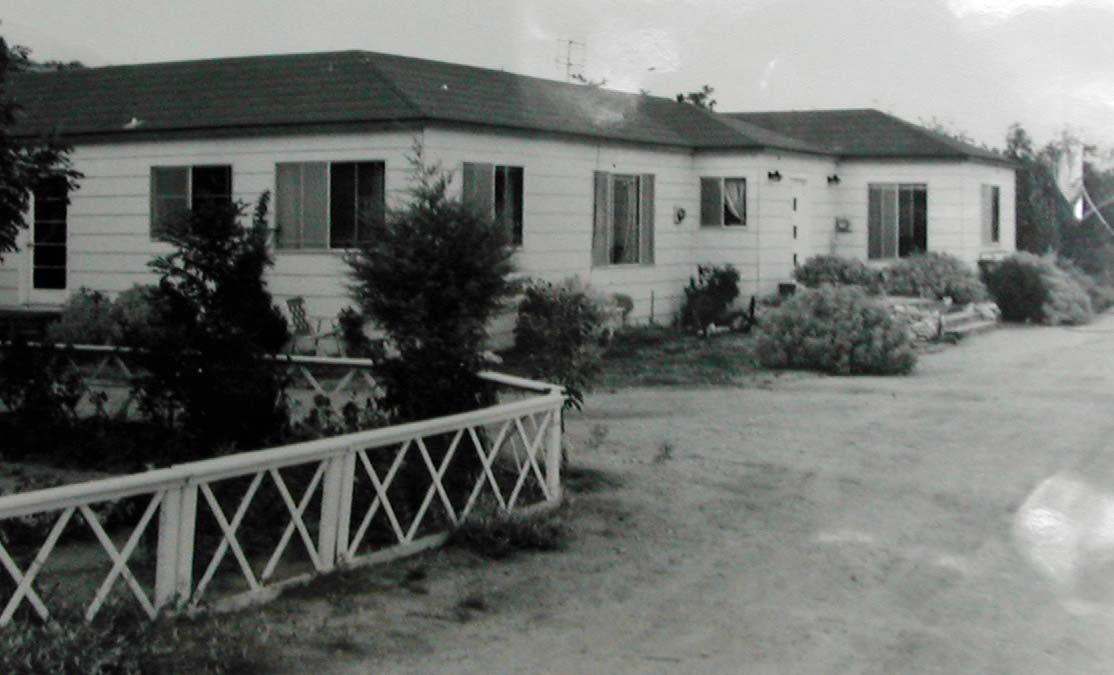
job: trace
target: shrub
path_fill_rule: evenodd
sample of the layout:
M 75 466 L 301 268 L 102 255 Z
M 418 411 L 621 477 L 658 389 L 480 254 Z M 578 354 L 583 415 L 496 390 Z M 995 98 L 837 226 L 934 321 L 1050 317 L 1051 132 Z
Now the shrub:
M 516 351 L 522 355 L 524 363 L 532 377 L 561 384 L 565 389 L 568 403 L 578 409 L 582 406 L 584 393 L 589 389 L 602 368 L 602 355 L 595 338 L 604 319 L 604 311 L 587 286 L 581 284 L 578 278 L 572 277 L 557 285 L 543 281 L 533 281 L 526 286 L 520 305 L 514 330 Z
M 911 339 L 905 327 L 859 287 L 827 285 L 815 290 L 804 289 L 765 316 L 760 328 L 756 349 L 760 361 L 764 366 L 774 368 L 813 369 L 836 374 L 897 374 L 910 372 L 916 362 Z
M 118 295 L 111 307 L 110 316 L 122 341 L 128 344 L 142 343 L 155 338 L 153 332 L 158 329 L 160 320 L 159 291 L 157 286 L 136 284 Z
M 76 408 L 86 390 L 81 374 L 70 366 L 66 359 L 60 358 L 52 345 L 48 344 L 38 347 L 32 347 L 18 339 L 0 353 L 0 401 L 26 425 L 37 430 L 48 428 L 54 425 L 67 425 L 76 418 Z
M 454 545 L 467 549 L 491 559 L 506 559 L 520 551 L 551 551 L 563 549 L 570 536 L 569 529 L 558 511 L 549 510 L 527 514 L 502 511 L 490 508 L 485 510 L 477 509 L 451 534 L 450 542 Z
M 1054 255 L 1038 256 L 1025 252 L 1019 252 L 993 266 L 987 273 L 987 287 L 1002 313 L 1003 319 L 1016 322 L 1031 322 L 1049 325 L 1086 323 L 1092 319 L 1093 311 L 1090 300 L 1085 290 L 1065 271 L 1056 264 Z
M 77 609 L 68 607 L 54 614 L 50 623 L 16 621 L 0 630 L 0 671 L 6 675 L 154 675 L 158 673 L 188 673 L 211 674 L 262 672 L 265 648 L 257 631 L 231 630 L 227 623 L 207 618 L 196 620 L 165 620 L 151 621 L 116 597 L 111 597 L 92 621 L 87 622 Z
M 152 421 L 173 426 L 180 410 L 182 427 L 197 438 L 206 455 L 219 445 L 228 449 L 263 446 L 283 430 L 287 417 L 281 404 L 284 377 L 264 357 L 278 351 L 290 337 L 284 317 L 272 301 L 262 275 L 272 262 L 266 243 L 268 194 L 264 192 L 256 206 L 251 227 L 241 226 L 245 204 L 215 205 L 192 212 L 169 226 L 166 238 L 177 250 L 154 260 L 149 266 L 161 276 L 157 290 L 148 295 L 153 319 L 147 329 L 129 335 L 139 349 L 138 361 L 146 372 L 133 384 L 142 410 Z
M 731 304 L 739 294 L 738 283 L 740 276 L 738 270 L 731 265 L 713 266 L 702 265 L 697 268 L 698 274 L 695 279 L 690 277 L 689 285 L 685 289 L 685 296 L 681 310 L 681 322 L 683 326 L 702 331 L 706 330 L 709 325 L 724 320 Z
M 416 178 L 408 206 L 389 210 L 384 222 L 376 225 L 369 243 L 347 258 L 353 296 L 363 311 L 385 331 L 398 353 L 382 359 L 375 369 L 377 382 L 384 388 L 384 406 L 403 422 L 471 410 L 488 401 L 489 387 L 474 376 L 482 367 L 486 325 L 514 290 L 509 278 L 513 250 L 491 217 L 446 196 L 450 177 L 438 165 L 424 166 L 421 147 L 416 145 L 410 161 Z
M 377 343 L 373 342 L 364 331 L 365 320 L 362 314 L 352 307 L 345 307 L 338 313 L 337 322 L 340 337 L 343 347 L 343 352 L 347 357 L 379 359 L 383 357 L 383 352 Z
M 1095 313 L 1103 312 L 1114 304 L 1114 288 L 1103 284 L 1102 279 L 1097 279 L 1088 273 L 1081 267 L 1070 259 L 1062 256 L 1057 256 L 1056 265 L 1069 275 L 1086 293 L 1091 302 L 1092 308 Z
M 71 344 L 87 344 L 104 345 L 119 342 L 119 330 L 111 316 L 112 300 L 102 293 L 82 287 L 66 301 L 58 320 L 48 325 L 45 336 L 49 342 Z
M 929 298 L 940 300 L 950 297 L 956 304 L 965 304 L 986 299 L 986 289 L 974 270 L 956 257 L 946 254 L 929 252 L 906 257 L 890 266 L 884 273 L 884 288 L 888 294 Z
M 880 285 L 881 274 L 878 270 L 872 269 L 860 260 L 831 255 L 819 255 L 810 258 L 794 271 L 794 278 L 800 283 L 809 288 L 817 288 L 824 284 L 862 286 L 870 292 L 877 292 Z

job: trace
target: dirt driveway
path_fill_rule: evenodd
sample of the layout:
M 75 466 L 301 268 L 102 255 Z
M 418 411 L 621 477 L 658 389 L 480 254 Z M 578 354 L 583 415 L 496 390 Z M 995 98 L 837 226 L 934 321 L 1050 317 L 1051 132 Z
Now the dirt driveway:
M 616 673 L 1114 673 L 1114 612 L 1105 611 L 1101 585 L 1059 585 L 1015 536 L 1016 512 L 1033 490 L 1049 477 L 1075 476 L 1100 496 L 1114 490 L 1114 388 L 1114 317 L 1081 330 L 1007 328 L 922 358 L 914 377 L 902 378 L 769 377 L 742 388 L 630 390 L 591 396 L 586 413 L 569 419 L 574 464 L 601 470 L 618 484 L 579 493 L 571 507 L 578 535 L 569 550 L 492 565 L 443 552 L 453 564 L 436 559 L 419 596 L 395 586 L 373 596 L 356 613 L 323 619 L 346 627 L 348 639 L 331 653 L 291 653 L 295 673 L 312 662 L 317 672 Z M 467 593 L 483 593 L 479 610 L 453 615 Z M 1114 563 L 1105 568 L 1114 589 Z

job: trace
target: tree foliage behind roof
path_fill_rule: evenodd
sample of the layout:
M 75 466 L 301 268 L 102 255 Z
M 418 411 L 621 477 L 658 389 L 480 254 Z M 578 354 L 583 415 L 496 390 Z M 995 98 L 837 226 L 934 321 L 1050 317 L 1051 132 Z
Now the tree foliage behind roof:
M 52 137 L 28 141 L 12 139 L 8 131 L 15 123 L 20 110 L 19 104 L 9 96 L 8 79 L 11 74 L 28 68 L 30 50 L 20 46 L 10 47 L 0 36 L 0 189 L 0 260 L 4 253 L 16 251 L 19 231 L 27 227 L 26 218 L 34 188 L 48 178 L 60 176 L 67 180 L 70 190 L 77 189 L 76 180 L 83 176 L 72 169 L 68 156 L 70 148 Z

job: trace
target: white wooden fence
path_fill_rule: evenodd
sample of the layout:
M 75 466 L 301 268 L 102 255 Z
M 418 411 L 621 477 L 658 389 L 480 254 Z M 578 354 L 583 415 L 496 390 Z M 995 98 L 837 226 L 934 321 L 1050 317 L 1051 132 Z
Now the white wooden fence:
M 14 519 L 54 519 L 40 546 L 0 547 L 0 626 L 10 623 L 22 607 L 46 621 L 52 615 L 52 597 L 42 591 L 52 584 L 70 605 L 76 597 L 90 621 L 114 591 L 135 601 L 152 619 L 161 611 L 191 610 L 202 607 L 221 609 L 269 599 L 285 586 L 300 583 L 333 569 L 386 561 L 436 546 L 484 499 L 504 512 L 522 507 L 526 501 L 553 505 L 560 500 L 562 394 L 556 386 L 495 373 L 480 373 L 482 378 L 530 395 L 471 412 L 282 447 L 254 451 L 123 476 L 0 497 L 0 527 Z M 93 553 L 104 558 L 86 586 L 91 599 L 81 599 L 81 584 L 61 578 L 43 581 L 51 570 L 52 556 L 71 559 L 56 565 L 55 575 L 64 577 L 83 560 Z M 126 523 L 106 527 L 98 513 L 107 504 L 125 501 L 138 507 Z M 281 506 L 261 514 L 251 508 L 265 487 L 278 495 Z M 273 546 L 250 548 L 243 542 L 252 532 L 282 532 Z M 71 553 L 60 553 L 62 534 L 83 524 L 92 536 L 67 545 Z M 463 477 L 453 474 L 453 463 L 469 455 L 472 471 Z M 203 537 L 202 518 L 210 526 Z
M 285 391 L 292 404 L 302 409 L 291 411 L 297 417 L 312 408 L 315 397 L 324 395 L 335 409 L 339 409 L 349 400 L 377 392 L 377 388 L 369 370 L 374 362 L 368 358 L 323 357 L 291 354 L 268 356 L 275 368 L 286 371 L 288 383 Z M 136 401 L 131 390 L 132 382 L 141 369 L 135 364 L 132 348 L 118 346 L 53 344 L 54 357 L 63 360 L 66 365 L 81 375 L 84 388 L 79 404 L 89 408 L 106 407 L 105 412 L 125 416 L 135 411 Z M 40 347 L 39 343 L 29 343 L 32 348 Z M 0 342 L 0 350 L 6 346 Z M 5 403 L 0 399 L 0 408 Z

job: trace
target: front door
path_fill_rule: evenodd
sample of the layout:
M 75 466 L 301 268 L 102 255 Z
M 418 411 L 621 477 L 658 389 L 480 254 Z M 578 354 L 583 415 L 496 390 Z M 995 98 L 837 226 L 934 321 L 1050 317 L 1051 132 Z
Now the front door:
M 32 304 L 60 304 L 65 300 L 67 285 L 67 242 L 68 238 L 67 215 L 67 182 L 65 178 L 51 178 L 35 189 L 30 230 L 26 256 L 27 263 L 24 283 L 27 290 L 24 300 Z
M 804 179 L 792 179 L 791 184 L 790 204 L 791 210 L 791 233 L 792 241 L 791 252 L 793 269 L 803 264 L 808 256 L 808 228 L 806 191 L 807 183 Z

